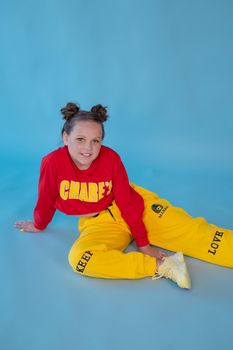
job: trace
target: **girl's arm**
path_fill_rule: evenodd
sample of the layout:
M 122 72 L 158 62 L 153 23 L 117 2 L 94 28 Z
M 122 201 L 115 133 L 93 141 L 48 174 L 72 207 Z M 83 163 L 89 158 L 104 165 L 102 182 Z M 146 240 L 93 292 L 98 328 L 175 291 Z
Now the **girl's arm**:
M 56 176 L 55 165 L 52 159 L 48 156 L 43 158 L 41 165 L 38 189 L 38 198 L 37 203 L 34 210 L 34 221 L 17 221 L 14 226 L 24 232 L 38 232 L 46 228 L 49 223 L 52 219 L 55 212 L 55 202 L 58 194 L 57 191 L 57 180 Z
M 158 259 L 161 259 L 166 256 L 166 254 L 151 246 L 148 239 L 147 233 L 142 217 L 144 209 L 144 201 L 142 197 L 130 186 L 127 173 L 123 164 L 119 157 L 117 164 L 117 168 L 115 168 L 115 173 L 113 185 L 114 196 L 116 203 L 120 210 L 123 217 L 129 226 L 136 243 L 139 251 L 143 253 L 154 257 Z
M 129 226 L 132 234 L 138 247 L 148 245 L 149 243 L 145 226 L 142 220 L 142 218 L 144 207 L 144 202 L 142 197 L 130 186 L 127 173 L 124 166 L 119 156 L 119 158 L 116 159 L 114 172 L 113 185 L 114 198 L 118 207 L 119 207 L 122 216 L 126 222 Z

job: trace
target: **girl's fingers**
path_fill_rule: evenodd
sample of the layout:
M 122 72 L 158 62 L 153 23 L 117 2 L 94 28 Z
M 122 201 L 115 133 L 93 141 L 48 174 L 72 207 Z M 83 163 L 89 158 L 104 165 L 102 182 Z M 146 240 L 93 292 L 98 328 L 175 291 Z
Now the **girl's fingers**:
M 18 221 L 20 222 L 16 222 L 14 226 L 22 231 L 24 231 L 31 227 L 31 222 L 27 221 Z
M 162 252 L 161 251 L 160 258 L 164 259 L 163 258 L 167 257 L 167 254 Z
M 18 221 L 14 224 L 17 225 L 22 225 L 27 224 L 27 225 L 31 223 L 31 221 L 29 220 L 25 221 Z
M 23 222 L 19 222 L 15 223 L 15 227 L 21 231 L 22 232 L 33 232 L 35 233 L 41 231 L 37 229 L 34 226 L 33 222 L 31 221 L 25 221 Z

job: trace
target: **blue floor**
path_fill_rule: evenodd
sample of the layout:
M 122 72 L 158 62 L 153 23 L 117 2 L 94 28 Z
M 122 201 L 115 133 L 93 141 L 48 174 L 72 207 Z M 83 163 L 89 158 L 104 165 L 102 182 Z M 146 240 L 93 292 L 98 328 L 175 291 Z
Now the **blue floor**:
M 106 126 L 106 144 L 120 153 L 132 181 L 155 192 L 175 205 L 184 208 L 193 216 L 204 216 L 208 221 L 220 226 L 233 228 L 233 108 L 232 101 L 233 79 L 233 1 L 191 0 L 164 1 L 160 0 L 98 0 L 47 0 L 43 2 L 23 0 L 0 0 L 0 95 L 1 113 L 0 168 L 0 350 L 207 350 L 232 350 L 233 316 L 233 269 L 223 268 L 190 258 L 186 258 L 192 281 L 192 290 L 182 290 L 170 281 L 163 279 L 153 281 L 149 278 L 138 280 L 110 280 L 87 278 L 74 273 L 68 265 L 67 257 L 70 249 L 77 236 L 77 218 L 56 213 L 54 220 L 44 232 L 37 234 L 22 233 L 12 227 L 16 220 L 30 219 L 35 204 L 40 154 L 46 154 L 62 144 L 59 135 L 63 125 L 59 111 L 69 100 L 80 103 L 81 108 L 89 110 L 93 105 L 100 103 L 109 107 L 110 118 Z M 127 250 L 136 250 L 133 244 Z
M 83 277 L 74 273 L 68 265 L 67 256 L 70 248 L 78 234 L 76 226 L 77 219 L 57 213 L 52 223 L 45 232 L 38 234 L 27 234 L 13 229 L 14 220 L 30 218 L 36 197 L 36 190 L 38 163 L 11 160 L 1 172 L 1 209 L 0 262 L 1 276 L 0 311 L 0 347 L 5 350 L 88 349 L 175 349 L 204 350 L 230 349 L 232 345 L 233 296 L 233 270 L 208 264 L 191 258 L 186 258 L 192 280 L 193 288 L 189 291 L 180 289 L 173 283 L 164 279 L 153 281 L 149 278 L 138 280 L 108 280 Z M 232 211 L 233 207 L 231 177 L 228 173 L 215 176 L 209 173 L 196 172 L 195 177 L 193 173 L 181 172 L 172 175 L 168 169 L 158 172 L 151 170 L 141 174 L 141 185 L 147 186 L 176 205 L 183 206 L 192 214 L 198 216 L 202 214 L 210 221 L 223 226 L 233 227 Z M 133 243 L 127 250 L 135 250 Z M 129 173 L 135 173 L 133 168 L 129 168 Z

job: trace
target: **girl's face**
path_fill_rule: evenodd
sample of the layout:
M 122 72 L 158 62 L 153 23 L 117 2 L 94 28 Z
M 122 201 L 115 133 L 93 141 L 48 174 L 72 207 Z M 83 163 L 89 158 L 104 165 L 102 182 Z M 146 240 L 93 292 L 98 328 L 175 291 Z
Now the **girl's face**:
M 92 163 L 98 156 L 101 148 L 102 136 L 102 129 L 101 125 L 95 122 L 91 121 L 77 121 L 69 135 L 65 131 L 63 134 L 63 139 L 64 143 L 68 148 L 69 153 L 78 168 L 82 170 L 88 169 Z

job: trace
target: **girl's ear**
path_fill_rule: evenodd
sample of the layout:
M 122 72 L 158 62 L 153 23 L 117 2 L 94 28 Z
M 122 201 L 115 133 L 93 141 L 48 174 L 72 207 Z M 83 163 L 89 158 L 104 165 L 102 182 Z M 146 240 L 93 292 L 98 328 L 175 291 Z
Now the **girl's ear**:
M 67 145 L 68 143 L 68 135 L 64 130 L 63 134 L 62 138 L 63 136 L 63 141 L 64 145 Z

